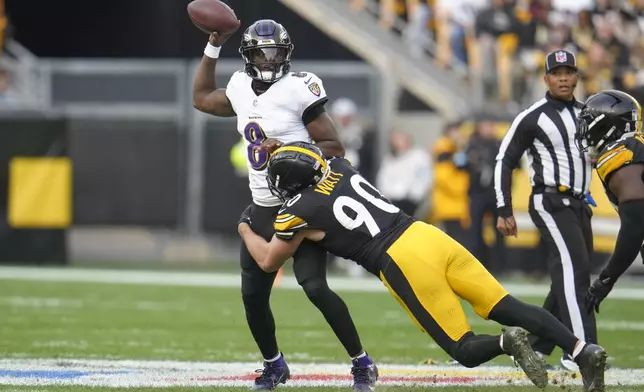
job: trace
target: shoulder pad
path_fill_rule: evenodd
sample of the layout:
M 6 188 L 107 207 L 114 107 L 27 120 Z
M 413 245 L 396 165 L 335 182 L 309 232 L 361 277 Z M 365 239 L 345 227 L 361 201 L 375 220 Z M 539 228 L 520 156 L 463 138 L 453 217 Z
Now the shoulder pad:
M 344 157 L 334 157 L 328 160 L 329 166 L 332 171 L 336 169 L 336 174 L 338 174 L 337 172 L 340 171 L 348 170 L 353 171 L 357 171 L 348 158 Z
M 302 98 L 306 101 L 324 98 L 326 94 L 322 81 L 318 76 L 310 72 L 291 72 L 290 74 L 291 82 Z

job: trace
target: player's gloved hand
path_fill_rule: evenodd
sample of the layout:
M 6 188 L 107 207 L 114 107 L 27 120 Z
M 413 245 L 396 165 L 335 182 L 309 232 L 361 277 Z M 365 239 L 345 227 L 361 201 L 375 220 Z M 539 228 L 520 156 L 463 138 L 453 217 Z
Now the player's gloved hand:
M 589 191 L 588 193 L 585 194 L 584 203 L 592 206 L 593 207 L 597 207 L 597 205 L 594 199 L 591 195 Z
M 263 150 L 269 153 L 269 155 L 273 153 L 276 149 L 280 147 L 283 143 L 278 140 L 273 138 L 269 138 L 265 140 L 258 146 L 255 146 L 254 149 L 257 150 Z
M 600 275 L 592 284 L 587 293 L 585 301 L 586 308 L 588 313 L 592 313 L 593 309 L 599 314 L 599 304 L 603 301 L 613 288 L 615 282 L 609 277 Z
M 216 47 L 220 47 L 236 32 L 239 27 L 241 22 L 238 20 L 237 28 L 235 30 L 225 33 L 214 32 L 210 34 L 209 39 L 209 43 L 214 46 Z
M 250 215 L 251 215 L 252 204 L 250 204 L 242 213 L 238 222 L 238 226 L 244 224 L 251 225 L 251 219 Z

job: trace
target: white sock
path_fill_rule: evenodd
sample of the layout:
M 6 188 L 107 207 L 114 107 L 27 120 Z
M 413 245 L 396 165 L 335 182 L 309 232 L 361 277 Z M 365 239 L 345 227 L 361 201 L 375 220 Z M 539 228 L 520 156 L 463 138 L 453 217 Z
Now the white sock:
M 573 359 L 577 359 L 576 358 L 582 351 L 586 344 L 585 342 L 580 342 L 575 348 L 573 351 L 572 356 Z
M 265 359 L 265 362 L 270 362 L 268 363 L 274 362 L 281 358 L 282 354 L 283 353 L 279 352 L 276 357 L 275 357 L 271 359 Z
M 503 334 L 501 334 L 499 339 L 499 343 L 502 350 L 505 352 L 503 344 Z
M 356 360 L 360 358 L 366 357 L 367 355 L 367 354 L 364 350 L 362 353 L 357 356 L 353 358 L 350 359 L 355 360 Z

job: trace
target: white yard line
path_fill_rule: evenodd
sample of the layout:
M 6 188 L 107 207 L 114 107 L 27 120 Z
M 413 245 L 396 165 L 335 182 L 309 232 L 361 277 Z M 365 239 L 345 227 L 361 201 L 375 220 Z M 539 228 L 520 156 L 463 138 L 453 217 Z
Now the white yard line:
M 254 370 L 259 367 L 260 363 L 217 363 L 162 361 L 58 359 L 1 359 L 0 364 L 0 385 L 17 385 L 32 386 L 65 385 L 123 387 L 158 387 L 181 386 L 201 387 L 210 386 L 248 386 L 256 376 Z M 470 369 L 458 366 L 387 365 L 381 363 L 379 385 L 400 386 L 446 386 L 465 385 L 473 387 L 485 385 L 530 385 L 529 381 L 517 368 L 505 367 L 481 367 Z M 285 383 L 287 387 L 335 386 L 351 386 L 350 364 L 317 364 L 289 363 L 292 379 Z M 606 385 L 644 385 L 644 369 L 612 369 L 606 372 Z M 572 378 L 556 371 L 550 373 L 551 381 L 557 380 L 557 385 L 581 385 L 580 377 Z
M 0 280 L 5 279 L 54 282 L 70 282 L 124 284 L 211 287 L 227 287 L 236 288 L 240 287 L 240 275 L 231 273 L 193 272 L 158 271 L 63 268 L 17 267 L 0 267 Z M 383 292 L 387 290 L 377 278 L 369 276 L 356 278 L 342 277 L 329 277 L 328 281 L 331 288 L 338 291 L 359 292 Z M 546 295 L 550 286 L 542 284 L 526 284 L 508 283 L 503 285 L 512 295 L 541 297 Z M 610 295 L 610 299 L 637 300 L 644 300 L 644 288 L 625 288 L 615 287 Z M 279 284 L 278 289 L 301 289 L 293 276 L 284 276 Z

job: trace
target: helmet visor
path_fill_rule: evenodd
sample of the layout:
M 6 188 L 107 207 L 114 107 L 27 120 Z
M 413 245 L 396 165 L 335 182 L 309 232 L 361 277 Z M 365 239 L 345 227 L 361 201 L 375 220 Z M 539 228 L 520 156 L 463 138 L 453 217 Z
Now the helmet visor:
M 247 51 L 247 56 L 251 63 L 258 65 L 265 64 L 281 64 L 287 60 L 287 48 L 281 47 L 260 47 L 258 48 L 252 48 Z

